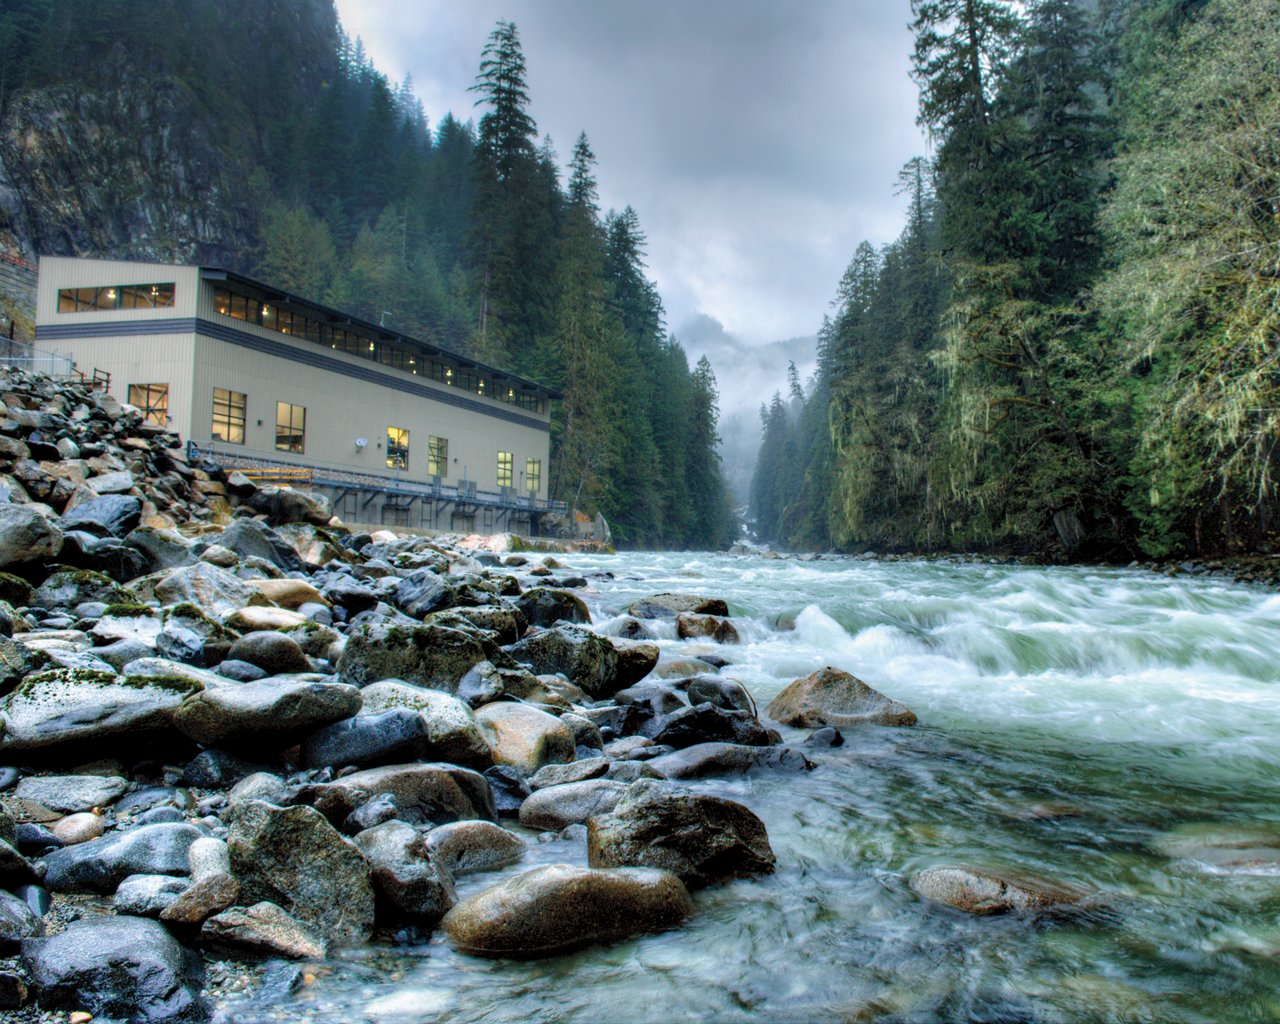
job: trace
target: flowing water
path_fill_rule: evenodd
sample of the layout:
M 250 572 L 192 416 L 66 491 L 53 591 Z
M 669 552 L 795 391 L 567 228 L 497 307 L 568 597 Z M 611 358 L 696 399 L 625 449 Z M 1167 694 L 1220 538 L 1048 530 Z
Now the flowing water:
M 845 747 L 810 752 L 817 770 L 695 784 L 748 805 L 765 821 L 778 861 L 777 874 L 696 893 L 694 917 L 679 930 L 536 963 L 491 962 L 458 956 L 440 938 L 352 955 L 320 973 L 283 1018 L 381 1022 L 843 1021 L 854 1022 L 1003 1021 L 1249 1022 L 1280 1020 L 1280 595 L 1223 581 L 1165 577 L 1141 571 L 850 560 L 807 562 L 712 555 L 566 556 L 576 570 L 609 570 L 617 578 L 594 581 L 587 598 L 600 629 L 636 598 L 663 591 L 700 592 L 728 599 L 743 644 L 717 650 L 762 706 L 792 679 L 829 664 L 849 671 L 918 712 L 917 728 L 848 730 Z M 911 872 L 945 861 L 1009 869 L 1080 885 L 1100 894 L 1089 910 L 1068 915 L 979 918 L 923 903 L 907 887 Z M 539 862 L 585 862 L 584 842 L 533 842 L 521 870 Z M 244 1003 L 227 1007 L 232 1021 L 279 1019 L 274 1011 Z M 661 641 L 665 657 L 712 649 L 670 634 Z M 502 877 L 489 874 L 464 878 L 464 896 Z

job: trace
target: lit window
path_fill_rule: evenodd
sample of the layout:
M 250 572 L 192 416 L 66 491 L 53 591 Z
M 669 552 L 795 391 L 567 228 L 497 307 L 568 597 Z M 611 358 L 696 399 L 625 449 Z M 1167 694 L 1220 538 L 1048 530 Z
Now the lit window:
M 142 410 L 146 422 L 165 427 L 168 423 L 168 384 L 130 384 L 128 390 L 128 403 Z
M 277 401 L 276 432 L 275 446 L 277 450 L 300 454 L 304 453 L 305 443 L 305 423 L 306 411 L 305 407 Z
M 410 433 L 408 429 L 397 427 L 387 426 L 386 455 L 386 464 L 388 468 L 400 470 L 409 470 L 409 445 Z
M 540 489 L 541 467 L 541 459 L 528 458 L 526 461 L 525 480 L 525 486 L 530 495 L 536 495 Z
M 498 451 L 497 464 L 497 482 L 499 487 L 511 487 L 513 482 L 513 456 L 511 452 Z
M 173 307 L 174 303 L 175 287 L 173 283 L 130 285 L 60 289 L 58 293 L 58 313 L 102 310 Z
M 429 436 L 428 443 L 428 465 L 427 469 L 428 475 L 444 478 L 448 475 L 448 440 L 444 438 Z
M 245 444 L 245 432 L 247 397 L 244 393 L 214 387 L 213 395 L 212 439 L 228 443 Z

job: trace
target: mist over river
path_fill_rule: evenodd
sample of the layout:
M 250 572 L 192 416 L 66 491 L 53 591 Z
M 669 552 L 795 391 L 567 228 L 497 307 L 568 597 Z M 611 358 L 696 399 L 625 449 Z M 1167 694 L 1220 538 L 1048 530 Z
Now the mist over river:
M 575 571 L 609 570 L 584 595 L 601 632 L 632 600 L 666 590 L 725 597 L 744 641 L 728 648 L 663 636 L 663 657 L 715 651 L 733 662 L 721 671 L 747 685 L 761 708 L 787 683 L 827 664 L 845 669 L 918 713 L 917 727 L 848 729 L 841 749 L 804 748 L 816 770 L 690 782 L 692 788 L 742 801 L 764 819 L 778 861 L 776 874 L 695 892 L 695 913 L 682 928 L 532 964 L 481 960 L 455 954 L 437 933 L 424 943 L 354 952 L 318 976 L 287 1010 L 290 1020 L 407 1022 L 849 1021 L 1115 1021 L 1242 1022 L 1280 1019 L 1280 595 L 1220 580 L 1165 577 L 1143 571 L 852 560 L 806 562 L 699 554 L 561 555 Z M 943 862 L 1009 869 L 1066 882 L 1100 894 L 1086 910 L 1054 915 L 973 917 L 919 900 L 907 885 L 912 872 Z M 511 869 L 461 879 L 461 897 L 538 863 L 586 862 L 585 841 L 537 842 L 531 832 L 529 856 Z M 244 1002 L 224 1005 L 229 1021 L 275 1020 L 281 1011 Z M 800 743 L 807 732 L 783 729 L 784 741 Z

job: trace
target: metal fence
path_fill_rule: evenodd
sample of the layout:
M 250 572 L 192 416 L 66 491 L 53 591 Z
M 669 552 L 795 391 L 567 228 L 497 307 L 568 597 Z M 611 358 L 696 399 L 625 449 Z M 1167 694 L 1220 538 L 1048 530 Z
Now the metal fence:
M 74 372 L 74 363 L 71 357 L 38 349 L 33 346 L 14 340 L 0 337 L 0 366 L 13 367 L 60 377 L 72 376 Z

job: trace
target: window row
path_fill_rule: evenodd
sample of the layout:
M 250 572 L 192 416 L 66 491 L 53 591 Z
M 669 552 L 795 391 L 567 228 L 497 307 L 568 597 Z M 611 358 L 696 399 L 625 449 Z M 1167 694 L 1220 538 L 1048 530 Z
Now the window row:
M 214 305 L 218 313 L 299 338 L 413 374 L 425 376 L 442 383 L 539 413 L 545 412 L 545 398 L 510 384 L 505 384 L 464 368 L 455 367 L 444 361 L 426 357 L 405 346 L 348 330 L 218 286 L 214 291 Z
M 58 293 L 58 312 L 63 313 L 96 310 L 165 308 L 174 306 L 175 294 L 175 283 L 165 283 L 60 289 Z

